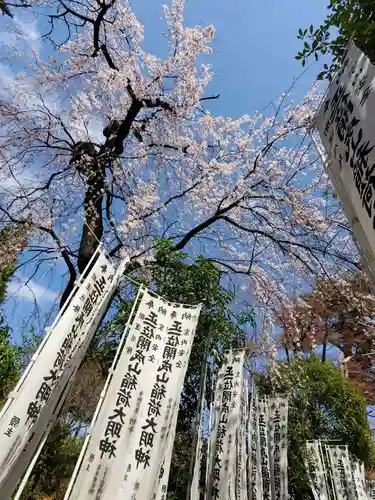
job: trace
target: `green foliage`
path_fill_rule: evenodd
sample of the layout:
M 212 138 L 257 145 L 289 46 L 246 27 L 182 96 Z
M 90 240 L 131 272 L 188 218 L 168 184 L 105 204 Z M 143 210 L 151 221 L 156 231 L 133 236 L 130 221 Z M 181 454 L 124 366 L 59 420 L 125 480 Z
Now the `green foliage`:
M 0 310 L 0 405 L 2 407 L 8 394 L 16 383 L 18 379 L 21 368 L 21 360 L 19 348 L 10 342 L 9 333 L 9 329 Z M 4 301 L 6 293 L 6 286 L 14 270 L 14 266 L 10 265 L 0 266 L 0 305 Z M 7 226 L 0 230 L 0 247 L 5 244 L 10 234 L 10 227 Z
M 6 293 L 6 285 L 13 273 L 14 273 L 15 267 L 19 254 L 27 244 L 27 237 L 29 229 L 27 223 L 19 226 L 13 224 L 9 224 L 0 229 L 0 303 L 4 300 Z
M 72 436 L 68 425 L 60 422 L 58 422 L 54 427 L 34 469 L 30 480 L 24 492 L 24 498 L 31 500 L 35 500 L 48 497 L 58 500 L 62 499 L 79 454 L 82 443 L 82 438 Z
M 14 271 L 14 267 L 12 266 L 6 266 L 5 268 L 0 270 L 0 303 L 5 299 L 6 291 L 6 286 L 8 281 L 12 275 Z
M 18 379 L 21 367 L 20 358 L 20 352 L 19 348 L 11 343 L 9 337 L 9 327 L 3 322 L 3 318 L 0 314 L 0 405 L 2 407 L 8 394 L 16 383 Z
M 258 382 L 263 393 L 277 395 L 289 395 L 289 421 L 288 434 L 289 446 L 288 450 L 290 495 L 292 499 L 305 500 L 312 499 L 308 484 L 306 472 L 303 465 L 305 456 L 305 442 L 312 439 L 333 440 L 338 444 L 347 444 L 354 456 L 365 462 L 366 466 L 371 467 L 375 464 L 375 449 L 366 415 L 366 401 L 353 385 L 343 379 L 338 369 L 329 363 L 322 363 L 315 355 L 305 359 L 295 358 L 291 363 L 285 362 L 278 364 L 276 369 L 266 376 L 258 376 Z
M 296 59 L 301 61 L 304 67 L 309 58 L 313 57 L 317 61 L 320 55 L 324 55 L 328 54 L 332 55 L 332 63 L 329 67 L 326 63 L 324 69 L 318 76 L 318 79 L 331 78 L 333 74 L 338 68 L 343 54 L 350 38 L 352 37 L 355 43 L 370 59 L 374 64 L 375 60 L 375 5 L 373 0 L 330 0 L 328 7 L 328 13 L 323 23 L 318 27 L 311 26 L 307 29 L 299 30 L 297 38 L 301 39 L 303 43 L 303 49 L 297 54 Z

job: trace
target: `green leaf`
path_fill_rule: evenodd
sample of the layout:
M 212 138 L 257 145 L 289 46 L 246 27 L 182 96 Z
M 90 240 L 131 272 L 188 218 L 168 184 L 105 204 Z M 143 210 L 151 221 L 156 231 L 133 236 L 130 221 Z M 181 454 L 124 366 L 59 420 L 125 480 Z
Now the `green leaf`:
M 305 41 L 304 46 L 307 50 L 310 50 L 310 46 L 308 42 L 306 42 Z
M 305 67 L 306 61 L 306 59 L 303 59 L 302 64 L 303 67 Z
M 318 61 L 318 54 L 319 53 L 315 52 L 315 60 Z
M 303 36 L 303 32 L 301 28 L 300 28 L 298 32 L 300 36 Z
M 297 60 L 300 60 L 303 56 L 302 55 L 299 55 L 295 56 L 296 61 Z
M 313 30 L 314 30 L 312 23 L 310 26 L 310 33 L 313 34 Z

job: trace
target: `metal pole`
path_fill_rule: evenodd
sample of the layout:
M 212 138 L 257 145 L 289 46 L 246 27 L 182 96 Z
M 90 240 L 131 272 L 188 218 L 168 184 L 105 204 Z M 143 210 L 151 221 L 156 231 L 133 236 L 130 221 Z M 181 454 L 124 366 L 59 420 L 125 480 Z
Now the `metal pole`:
M 15 387 L 9 394 L 6 402 L 0 412 L 0 421 L 5 414 L 16 396 L 16 393 L 19 391 L 41 352 L 51 335 L 53 329 L 56 325 L 67 308 L 72 298 L 81 284 L 87 273 L 86 270 L 88 270 L 94 258 L 101 248 L 99 245 L 90 260 L 84 271 L 79 278 L 75 283 L 73 288 L 63 306 L 58 313 L 55 319 L 50 327 L 46 328 L 47 333 L 42 340 L 37 349 L 31 358 L 29 363 Z
M 109 371 L 105 384 L 102 391 L 92 419 L 82 448 L 64 497 L 64 500 L 68 500 L 72 491 L 85 455 L 92 433 L 95 424 L 104 401 L 106 395 L 119 358 L 123 349 L 123 348 L 137 304 L 141 295 L 145 290 L 143 286 L 140 286 L 134 301 L 133 305 L 117 350 Z

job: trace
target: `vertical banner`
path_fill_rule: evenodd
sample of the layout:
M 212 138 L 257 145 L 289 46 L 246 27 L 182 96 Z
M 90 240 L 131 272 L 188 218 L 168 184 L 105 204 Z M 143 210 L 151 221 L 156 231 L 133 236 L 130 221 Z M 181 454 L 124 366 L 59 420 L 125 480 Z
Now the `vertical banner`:
M 172 409 L 172 413 L 173 417 L 170 421 L 167 433 L 166 442 L 163 450 L 161 454 L 164 458 L 160 466 L 159 472 L 153 490 L 151 500 L 166 500 L 167 494 L 170 467 L 172 459 L 175 438 L 175 434 L 179 410 L 180 394 L 175 399 L 173 408 Z M 180 375 L 181 378 L 180 383 L 182 388 L 184 380 L 184 374 L 182 371 Z
M 342 449 L 338 446 L 330 445 L 325 447 L 328 453 L 329 458 L 331 467 L 332 477 L 334 487 L 338 499 L 347 500 L 352 500 L 352 497 L 349 484 L 348 484 L 352 477 L 348 477 L 348 472 L 342 457 Z
M 374 282 L 375 272 L 374 260 L 375 256 L 375 209 L 374 200 L 375 196 L 374 173 L 375 154 L 373 132 L 373 125 L 375 105 L 375 67 L 365 55 L 351 41 L 343 57 L 340 69 L 330 83 L 328 91 L 315 119 L 315 123 L 328 157 L 327 168 L 333 184 L 342 204 L 345 213 L 353 227 L 353 231 L 363 258 L 368 265 L 371 281 Z
M 219 425 L 219 421 L 221 413 L 223 390 L 223 384 L 224 366 L 222 366 L 218 373 L 216 382 L 214 400 L 212 404 L 210 416 L 211 423 L 208 444 L 206 475 L 206 481 L 205 496 L 206 500 L 211 499 L 213 480 L 214 482 L 214 477 L 219 475 L 219 464 L 216 455 L 216 444 L 218 436 Z
M 320 452 L 320 448 L 319 441 L 312 441 L 306 443 L 307 455 L 305 466 L 310 480 L 310 484 L 314 498 L 314 500 L 329 500 L 328 490 L 325 477 L 324 466 Z
M 357 463 L 351 460 L 347 446 L 327 446 L 327 448 L 332 449 L 331 456 L 333 456 L 336 464 L 336 472 L 338 469 L 341 485 L 341 489 L 344 490 L 344 498 L 348 498 L 350 500 L 367 500 L 366 492 L 362 481 L 360 477 L 356 477 L 357 473 L 356 472 Z M 358 473 L 360 469 L 358 465 Z M 336 486 L 336 481 L 335 482 L 335 488 Z
M 237 436 L 240 417 L 239 413 L 241 402 L 241 392 L 243 376 L 244 351 L 238 352 L 234 352 L 230 351 L 227 355 L 220 373 L 217 386 L 221 399 L 218 414 L 218 422 L 214 447 L 215 451 L 212 472 L 211 487 L 209 493 L 209 498 L 225 500 L 236 500 L 236 494 L 237 443 Z
M 237 441 L 238 441 L 237 470 L 237 491 L 236 500 L 248 500 L 247 487 L 247 460 L 246 437 L 247 426 L 248 404 L 248 391 L 247 380 L 243 378 L 241 395 L 240 418 Z
M 175 433 L 170 424 L 177 418 L 178 405 L 201 306 L 187 306 L 167 302 L 145 291 L 130 329 L 127 340 L 110 383 L 107 394 L 93 429 L 92 435 L 69 499 L 113 500 L 117 498 L 123 498 L 125 493 L 133 500 L 151 499 L 156 493 L 161 478 L 168 480 L 169 470 L 161 471 L 170 433 Z
M 348 448 L 347 446 L 339 448 L 341 455 L 341 459 L 343 467 L 345 474 L 348 491 L 348 496 L 350 500 L 358 500 L 359 498 L 357 487 L 354 476 L 351 461 L 349 455 Z
M 364 465 L 356 460 L 352 460 L 351 462 L 353 482 L 354 482 L 356 489 L 358 493 L 358 498 L 362 500 L 363 499 L 367 499 L 366 487 L 365 476 Z
M 97 260 L 77 291 L 71 302 L 51 332 L 45 344 L 31 367 L 29 372 L 0 421 L 1 444 L 0 449 L 0 479 L 1 499 L 9 498 L 28 465 L 51 418 L 69 379 L 82 360 L 93 335 L 105 311 L 110 298 L 124 269 L 125 261 L 121 264 L 121 270 L 117 274 L 104 254 L 99 250 Z
M 255 386 L 253 383 L 249 418 L 248 423 L 248 468 L 250 476 L 249 485 L 249 500 L 263 500 L 262 479 L 262 475 L 260 451 L 259 415 L 259 397 Z
M 367 480 L 366 483 L 366 488 L 367 494 L 369 499 L 374 500 L 375 500 L 375 480 Z
M 259 400 L 259 423 L 260 449 L 261 471 L 262 480 L 263 500 L 271 500 L 271 488 L 270 465 L 269 457 L 268 434 L 268 424 L 269 420 L 268 407 L 268 397 L 260 397 Z
M 272 500 L 287 500 L 288 496 L 288 475 L 287 440 L 288 412 L 288 403 L 287 399 L 281 398 L 269 398 L 269 451 L 271 478 Z
M 151 498 L 153 500 L 166 500 L 167 496 L 167 492 L 169 476 L 169 472 L 171 463 L 174 445 L 175 435 L 175 431 L 177 423 L 179 405 L 176 401 L 172 411 L 173 417 L 170 423 L 167 433 L 166 446 L 162 453 L 163 459 L 161 464 L 156 482 L 153 491 Z

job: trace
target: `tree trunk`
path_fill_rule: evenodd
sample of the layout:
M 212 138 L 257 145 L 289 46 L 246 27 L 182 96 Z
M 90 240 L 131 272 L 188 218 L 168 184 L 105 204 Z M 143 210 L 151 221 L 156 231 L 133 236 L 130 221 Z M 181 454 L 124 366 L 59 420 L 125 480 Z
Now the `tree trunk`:
M 103 223 L 102 206 L 104 193 L 105 179 L 105 172 L 95 159 L 92 163 L 93 168 L 91 170 L 87 180 L 87 184 L 84 202 L 84 222 L 78 257 L 78 269 L 82 274 L 100 242 L 103 234 Z

